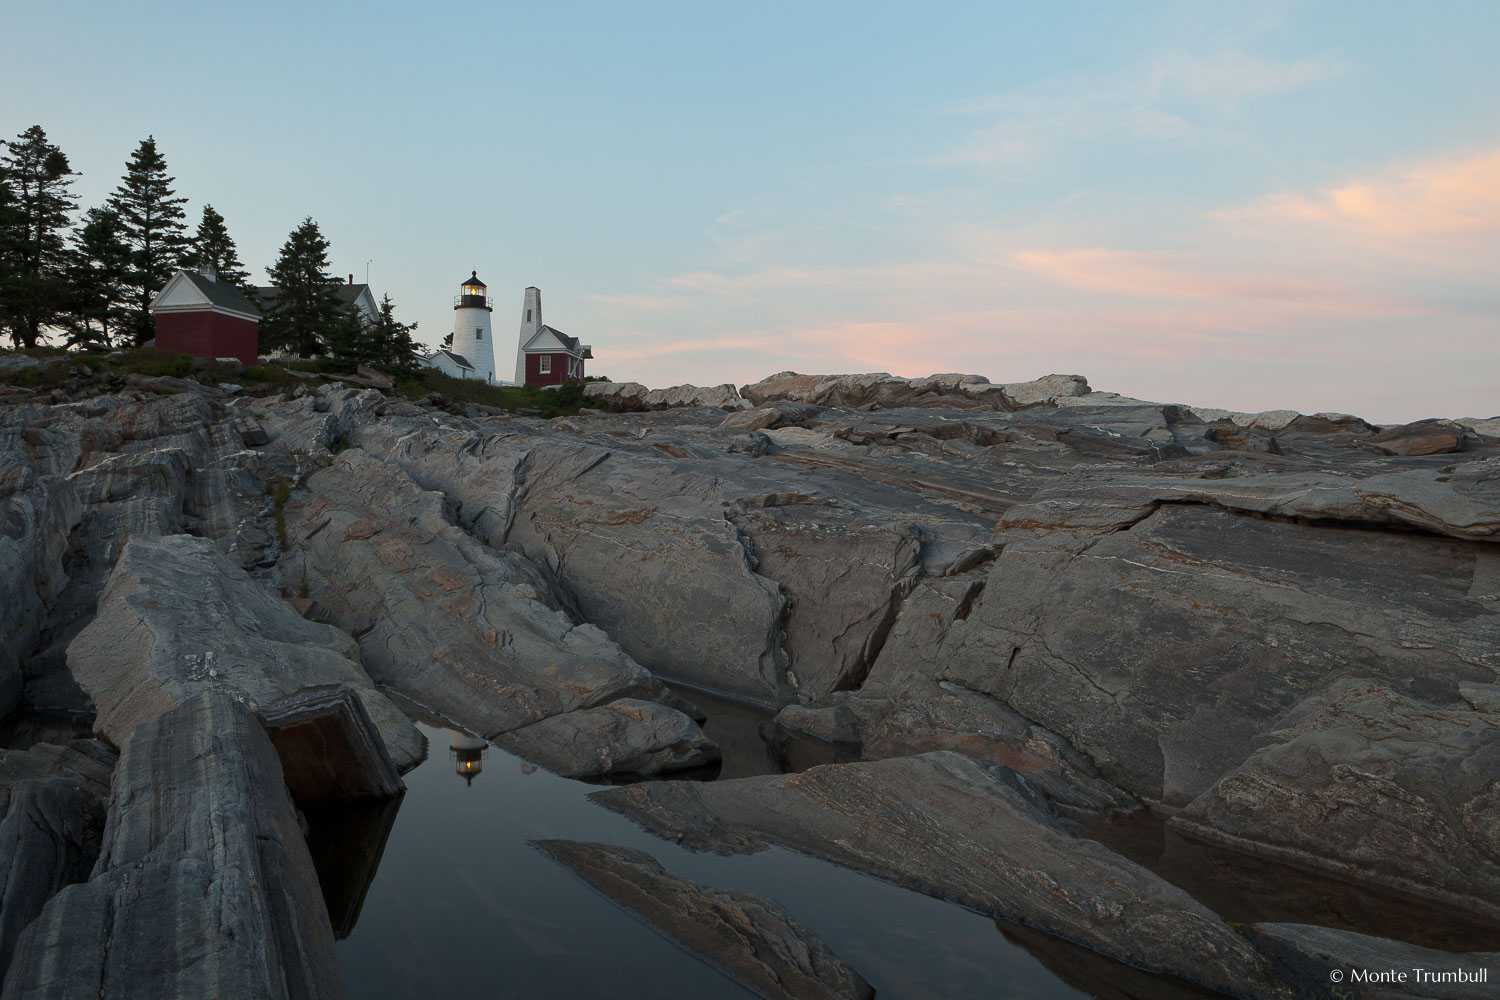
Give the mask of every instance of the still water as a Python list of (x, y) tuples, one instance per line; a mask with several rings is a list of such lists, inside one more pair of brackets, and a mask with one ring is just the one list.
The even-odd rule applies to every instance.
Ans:
[[(406, 776), (407, 793), (393, 814), (373, 814), (341, 829), (313, 816), (314, 841), (339, 941), (338, 955), (351, 997), (426, 998), (442, 995), (545, 998), (726, 998), (752, 995), (708, 965), (677, 948), (529, 846), (531, 839), (560, 838), (611, 843), (647, 851), (677, 877), (777, 899), (875, 987), (880, 998), (1068, 998), (1201, 997), (1210, 995), (1138, 972), (1070, 945), (781, 848), (733, 858), (694, 853), (653, 836), (586, 798), (597, 786), (553, 776), (493, 747), (484, 750), (477, 770), (450, 748), (450, 731), (431, 721), (418, 723), (431, 744), (428, 760)], [(708, 733), (745, 751), (730, 754), (724, 770), (747, 774), (781, 765), (800, 750), (755, 743), (753, 733), (720, 718), (717, 734), (711, 712)]]

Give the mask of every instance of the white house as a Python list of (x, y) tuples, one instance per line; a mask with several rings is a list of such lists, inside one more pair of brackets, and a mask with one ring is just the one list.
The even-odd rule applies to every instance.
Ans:
[[(355, 284), (353, 275), (349, 275), (347, 284), (335, 285), (333, 289), (335, 297), (341, 305), (353, 305), (367, 327), (373, 326), (378, 317), (379, 307), (368, 284)], [(258, 286), (253, 289), (254, 300), (261, 306), (263, 311), (271, 311), (279, 297), (280, 289), (275, 286)]]
[(439, 349), (421, 359), (422, 363), (428, 367), (434, 368), (453, 378), (460, 379), (471, 379), (479, 377), (473, 364), (465, 357), (446, 349)]

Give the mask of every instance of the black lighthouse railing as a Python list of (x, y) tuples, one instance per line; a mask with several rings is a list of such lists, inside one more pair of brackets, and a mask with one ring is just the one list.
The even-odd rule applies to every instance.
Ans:
[(460, 294), (454, 297), (454, 309), (469, 307), (492, 309), (492, 297), (481, 295)]

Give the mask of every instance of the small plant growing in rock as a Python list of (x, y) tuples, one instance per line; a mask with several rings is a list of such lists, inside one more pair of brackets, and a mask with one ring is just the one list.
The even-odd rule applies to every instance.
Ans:
[(286, 528), (285, 506), (290, 494), (290, 482), (285, 476), (277, 479), (271, 487), (273, 502), (273, 513), (278, 539), (283, 550), (287, 549), (288, 543)]

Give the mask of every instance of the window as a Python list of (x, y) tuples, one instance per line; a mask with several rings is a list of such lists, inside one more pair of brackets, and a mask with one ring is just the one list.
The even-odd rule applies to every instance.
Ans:
[(551, 362), (552, 360), (550, 355), (542, 355), (539, 360), (540, 361), (539, 374), (551, 374)]
[(476, 341), (481, 341), (483, 338), (483, 328), (476, 328), (475, 333), (475, 337)]
[(532, 314), (532, 310), (528, 309), (525, 312), (525, 321), (529, 323), (531, 320)]

